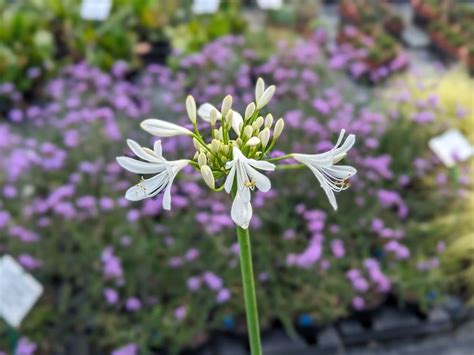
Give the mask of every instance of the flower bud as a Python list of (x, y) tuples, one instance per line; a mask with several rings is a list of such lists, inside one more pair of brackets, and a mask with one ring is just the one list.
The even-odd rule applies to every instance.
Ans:
[(264, 123), (265, 127), (271, 128), (272, 124), (273, 126), (273, 121), (274, 121), (273, 117), (271, 113), (270, 113), (265, 117), (265, 121)]
[(227, 114), (231, 108), (232, 104), (232, 97), (231, 95), (227, 95), (223, 100), (221, 107), (221, 112), (223, 117), (226, 117)]
[(257, 137), (253, 137), (249, 139), (246, 144), (249, 146), (258, 146), (256, 145), (260, 144), (260, 139)]
[(252, 125), (252, 126), (255, 130), (259, 130), (260, 128), (264, 123), (264, 119), (261, 115), (260, 117), (258, 117)]
[(260, 109), (266, 105), (267, 105), (275, 93), (276, 87), (273, 85), (266, 89), (257, 101), (257, 109)]
[(276, 122), (274, 132), (274, 138), (275, 140), (278, 139), (282, 132), (284, 128), (284, 122), (283, 118), (281, 118)]
[(210, 148), (213, 153), (217, 153), (219, 150), (220, 146), (219, 142), (220, 143), (217, 139), (213, 139), (211, 143), (211, 148)]
[(201, 152), (198, 157), (198, 162), (199, 166), (206, 165), (207, 163), (207, 159), (206, 155), (202, 152)]
[(231, 110), (229, 110), (225, 117), (226, 124), (227, 128), (228, 128), (232, 127), (233, 119), (233, 111)]
[(252, 102), (246, 107), (245, 114), (245, 120), (247, 120), (254, 114), (256, 107), (254, 102)]
[(186, 108), (188, 116), (190, 120), (193, 124), (196, 124), (197, 117), (196, 114), (196, 104), (194, 99), (193, 96), (189, 95), (188, 95), (186, 99)]
[(263, 93), (265, 88), (265, 84), (262, 78), (258, 78), (257, 82), (256, 83), (255, 92), (255, 96), (256, 102), (258, 102)]
[(200, 171), (201, 169), (201, 173), (205, 182), (210, 188), (214, 189), (215, 187), (215, 179), (213, 174), (212, 171), (208, 165), (202, 165)]
[(193, 142), (194, 148), (197, 150), (195, 151), (199, 151), (201, 149), (201, 145), (197, 139), (195, 138), (193, 138)]
[(245, 137), (249, 138), (253, 135), (253, 131), (254, 131), (253, 127), (249, 125), (247, 125), (244, 129), (244, 136), (247, 136)]
[(260, 132), (259, 137), (263, 148), (265, 148), (267, 145), (269, 141), (270, 137), (270, 129), (267, 127)]
[(210, 122), (212, 126), (214, 126), (217, 120), (218, 116), (218, 111), (214, 108), (212, 108), (210, 112)]
[(216, 138), (218, 138), (220, 140), (224, 139), (223, 138), (223, 129), (221, 125), (217, 131)]

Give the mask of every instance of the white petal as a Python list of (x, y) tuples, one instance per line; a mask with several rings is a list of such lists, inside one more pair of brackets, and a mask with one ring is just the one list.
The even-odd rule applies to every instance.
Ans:
[(271, 187), (271, 183), (268, 177), (261, 173), (256, 170), (249, 165), (247, 165), (246, 168), (248, 174), (255, 183), (256, 186), (260, 191), (265, 192), (269, 191)]
[(238, 194), (234, 200), (232, 206), (231, 213), (231, 217), (234, 222), (243, 229), (248, 229), (249, 225), (253, 213), (251, 204), (242, 200)]
[(125, 198), (131, 201), (137, 201), (154, 196), (161, 192), (166, 185), (169, 177), (168, 173), (165, 171), (161, 173), (148, 179), (144, 180), (138, 184), (128, 189), (126, 193)]
[(355, 136), (354, 134), (350, 134), (346, 139), (342, 146), (335, 149), (334, 150), (334, 156), (337, 156), (350, 150), (355, 143)]
[(334, 209), (335, 210), (337, 210), (337, 203), (334, 192), (329, 185), (326, 179), (317, 169), (313, 168), (311, 168), (311, 170), (316, 177), (320, 183), (320, 185), (323, 190), (326, 194), (331, 205)]
[(155, 153), (151, 151), (151, 155), (149, 149), (142, 147), (136, 142), (128, 138), (127, 143), (128, 145), (134, 154), (138, 157), (144, 160), (157, 163), (161, 163), (164, 161), (163, 160), (157, 157)]
[(155, 140), (154, 147), (154, 152), (158, 157), (162, 157), (162, 147), (161, 140), (157, 140), (156, 142)]
[(227, 193), (231, 193), (235, 177), (236, 168), (235, 165), (233, 165), (225, 181), (225, 185), (224, 186), (225, 190)]
[(144, 162), (134, 159), (127, 157), (117, 157), (117, 162), (125, 169), (133, 173), (142, 174), (154, 174), (162, 172), (166, 169), (165, 165), (161, 163), (154, 163)]
[(214, 109), (218, 112), (217, 117), (219, 119), (221, 119), (222, 115), (221, 114), (213, 105), (209, 103), (205, 103), (200, 106), (197, 112), (197, 113), (204, 121), (209, 122), (210, 122), (210, 113), (212, 109)]
[(253, 166), (253, 167), (261, 170), (270, 171), (274, 171), (275, 169), (275, 165), (271, 163), (266, 161), (262, 161), (251, 159), (248, 160), (249, 165)]

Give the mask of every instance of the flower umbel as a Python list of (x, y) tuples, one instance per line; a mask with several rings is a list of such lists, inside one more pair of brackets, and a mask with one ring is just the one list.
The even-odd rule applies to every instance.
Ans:
[[(153, 150), (142, 147), (132, 140), (127, 141), (131, 150), (141, 160), (125, 157), (116, 158), (120, 165), (128, 171), (141, 175), (153, 175), (130, 188), (126, 193), (126, 198), (133, 201), (155, 196), (164, 190), (163, 207), (169, 210), (171, 206), (171, 186), (178, 172), (188, 164), (200, 172), (205, 182), (212, 190), (219, 191), (224, 190), (233, 196), (231, 215), (234, 222), (243, 229), (247, 229), (252, 216), (251, 193), (256, 188), (265, 193), (272, 187), (269, 178), (259, 171), (274, 171), (276, 167), (273, 163), (283, 159), (291, 158), (309, 167), (318, 180), (334, 209), (338, 209), (334, 192), (342, 191), (348, 187), (347, 179), (357, 172), (352, 166), (334, 165), (344, 158), (355, 141), (355, 135), (349, 135), (343, 143), (345, 131), (341, 131), (339, 138), (333, 149), (321, 154), (290, 154), (276, 158), (270, 158), (270, 153), (284, 129), (284, 121), (282, 117), (275, 122), (271, 114), (262, 115), (261, 111), (271, 100), (275, 92), (275, 86), (265, 87), (264, 79), (258, 78), (255, 91), (255, 102), (248, 103), (243, 116), (232, 108), (232, 98), (229, 94), (223, 99), (220, 110), (210, 103), (204, 103), (196, 111), (196, 104), (192, 95), (186, 98), (186, 111), (194, 127), (194, 131), (170, 122), (151, 118), (142, 122), (141, 127), (150, 134), (160, 137), (170, 137), (178, 135), (192, 136), (196, 152), (193, 159), (169, 161), (163, 157), (160, 140), (156, 142)], [(197, 116), (209, 124), (208, 129), (200, 128), (208, 133), (207, 137), (198, 129)], [(291, 165), (285, 164), (282, 169), (301, 168), (300, 164)]]

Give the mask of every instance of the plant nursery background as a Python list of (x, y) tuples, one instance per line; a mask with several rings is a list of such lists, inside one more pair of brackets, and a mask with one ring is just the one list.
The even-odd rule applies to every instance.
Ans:
[[(356, 136), (356, 144), (345, 159), (359, 171), (350, 181), (351, 189), (337, 194), (339, 209), (334, 212), (310, 170), (286, 171), (271, 175), (273, 187), (268, 193), (256, 192), (253, 199), (254, 216), (251, 222), (254, 271), (265, 354), (305, 354), (302, 349), (315, 349), (311, 354), (334, 354), (324, 346), (329, 328), (343, 351), (403, 336), (403, 325), (396, 323), (399, 333), (377, 329), (380, 313), (392, 312), (415, 320), (408, 333), (422, 335), (435, 313), (446, 316), (448, 326), (435, 328), (446, 335), (473, 319), (470, 306), (474, 300), (474, 192), (473, 188), (474, 100), (474, 5), (470, 1), (278, 0), (130, 0), (0, 0), (0, 271), (9, 256), (40, 284), (42, 290), (18, 325), (8, 321), (6, 295), (14, 285), (23, 286), (23, 277), (3, 288), (0, 278), (0, 354), (247, 354), (245, 312), (235, 227), (230, 215), (231, 197), (211, 192), (194, 170), (178, 176), (173, 186), (173, 211), (162, 210), (162, 195), (135, 203), (124, 199), (125, 192), (138, 178), (120, 168), (114, 157), (130, 154), (125, 143), (128, 137), (148, 147), (156, 140), (140, 129), (140, 121), (153, 117), (189, 126), (184, 100), (191, 93), (199, 106), (207, 102), (219, 107), (223, 96), (233, 95), (233, 108), (244, 115), (245, 105), (253, 99), (255, 84), (259, 76), (278, 89), (268, 106), (275, 119), (284, 118), (285, 132), (276, 145), (275, 157), (292, 152), (323, 152), (331, 149), (341, 129)], [(171, 159), (195, 154), (191, 139), (162, 140), (164, 153)], [(286, 344), (272, 348), (272, 340), (265, 345), (266, 336)], [(360, 334), (349, 331), (348, 324), (359, 326)]]

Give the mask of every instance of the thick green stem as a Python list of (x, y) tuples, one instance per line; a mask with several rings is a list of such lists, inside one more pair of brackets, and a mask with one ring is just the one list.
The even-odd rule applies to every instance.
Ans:
[(250, 238), (248, 229), (243, 229), (237, 226), (237, 232), (240, 250), (240, 260), (244, 294), (248, 330), (250, 347), (252, 355), (262, 355), (259, 326), (259, 322), (254, 279)]

